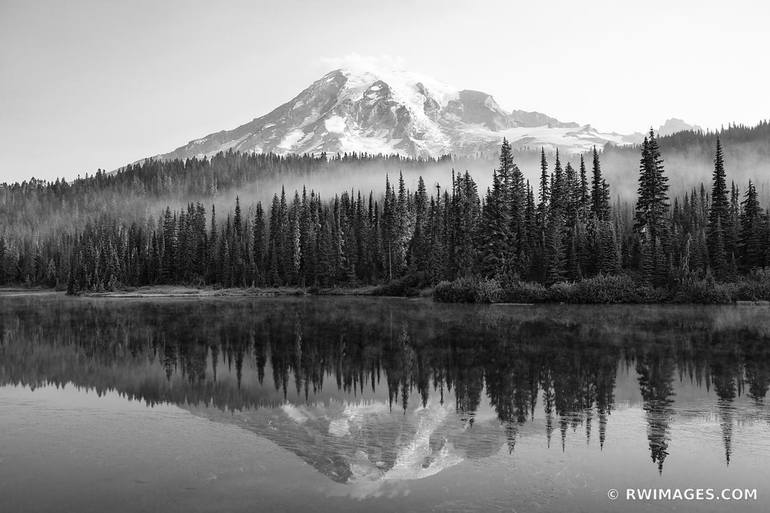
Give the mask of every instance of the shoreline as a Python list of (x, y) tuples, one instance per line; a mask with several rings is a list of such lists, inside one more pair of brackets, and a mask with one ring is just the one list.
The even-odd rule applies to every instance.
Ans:
[[(583, 302), (547, 300), (533, 301), (494, 301), (490, 302), (470, 301), (442, 301), (427, 293), (433, 289), (423, 289), (419, 295), (397, 295), (377, 294), (378, 286), (371, 286), (317, 289), (308, 287), (278, 287), (218, 288), (163, 285), (153, 285), (112, 291), (94, 292), (83, 292), (70, 297), (117, 299), (209, 298), (259, 298), (333, 296), (402, 299), (429, 299), (437, 303), (448, 304), (483, 305), (501, 307), (531, 307), (547, 305), (588, 305), (592, 306), (613, 305), (667, 306), (673, 305), (758, 306), (770, 306), (770, 300), (737, 300), (726, 302), (713, 303), (678, 301), (643, 302), (629, 301)], [(0, 287), (0, 297), (24, 297), (57, 294), (66, 295), (66, 291), (52, 288)]]
[(313, 290), (309, 288), (297, 287), (224, 288), (220, 289), (205, 287), (193, 287), (156, 285), (158, 286), (146, 286), (121, 290), (100, 292), (85, 292), (77, 295), (77, 297), (134, 299), (139, 298), (203, 298), (226, 297), (292, 297), (315, 296), (372, 296), (376, 287), (368, 287), (334, 288)]

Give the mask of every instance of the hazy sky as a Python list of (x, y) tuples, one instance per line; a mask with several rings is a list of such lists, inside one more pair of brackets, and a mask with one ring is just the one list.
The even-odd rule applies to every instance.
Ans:
[(430, 1), (303, 0), (212, 1), (0, 0), (0, 182), (61, 176), (69, 178), (101, 168), (110, 170), (140, 158), (171, 150), (207, 133), (236, 127), (287, 101), (329, 69), (331, 62), (347, 55), (386, 56), (403, 61), (405, 67), (462, 88), (477, 89), (493, 94), (503, 107), (542, 111), (563, 120), (587, 123), (604, 130), (631, 132), (659, 125), (670, 116), (712, 129), (731, 122), (753, 123), (770, 117), (767, 56), (770, 3), (759, 0), (531, 1), (440, 0)]

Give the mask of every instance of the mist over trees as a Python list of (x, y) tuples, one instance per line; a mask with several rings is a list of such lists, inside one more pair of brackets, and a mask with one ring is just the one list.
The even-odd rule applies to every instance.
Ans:
[[(403, 174), (385, 176), (384, 194), (355, 188), (324, 196), (312, 189), (282, 190), (268, 201), (244, 203), (237, 196), (228, 210), (208, 202), (214, 189), (233, 190), (263, 179), (311, 177), (329, 167), (358, 169), (363, 165), (404, 168), (415, 172), (427, 166), (457, 164), (448, 158), (435, 161), (350, 155), (332, 157), (220, 154), (212, 159), (164, 162), (148, 161), (111, 174), (101, 172), (72, 182), (28, 182), (2, 187), (2, 214), (5, 225), (0, 233), (0, 284), (19, 283), (65, 288), (72, 292), (155, 284), (212, 285), (226, 287), (271, 286), (332, 287), (387, 283), (404, 279), (417, 288), (462, 278), (494, 279), (503, 285), (524, 281), (550, 285), (600, 276), (624, 275), (654, 287), (707, 277), (728, 281), (770, 264), (770, 218), (762, 206), (753, 181), (742, 187), (727, 178), (730, 166), (721, 139), (715, 138), (712, 182), (671, 197), (660, 142), (651, 130), (640, 147), (637, 196), (633, 202), (615, 200), (602, 166), (605, 154), (595, 149), (574, 165), (540, 149), (538, 183), (531, 183), (516, 163), (517, 156), (505, 140), (487, 188), (482, 191), (470, 172), (453, 172), (446, 188), (439, 184), (428, 186), (421, 176), (414, 191), (408, 187)], [(140, 191), (150, 200), (193, 198), (179, 208), (169, 201), (159, 216), (137, 211), (132, 201)], [(40, 230), (46, 219), (61, 219), (54, 230)]]
[(230, 192), (237, 191), (264, 201), (284, 184), (300, 184), (319, 185), (330, 181), (337, 183), (376, 175), (378, 184), (387, 170), (400, 169), (407, 173), (417, 169), (424, 170), (446, 162), (450, 157), (435, 159), (415, 159), (392, 155), (347, 154), (330, 155), (300, 155), (252, 154), (225, 152), (208, 158), (165, 161), (151, 159), (128, 165), (113, 174), (102, 170), (69, 182), (63, 179), (50, 182), (33, 179), (20, 183), (0, 184), (0, 233), (16, 233), (23, 236), (61, 229), (82, 229), (85, 223), (107, 212), (129, 222), (156, 215), (168, 205), (182, 206), (191, 200), (226, 201), (231, 209)]
[[(717, 131), (684, 131), (660, 137), (658, 141), (663, 151), (669, 176), (669, 182), (672, 192), (677, 195), (681, 195), (695, 184), (709, 182), (713, 169), (713, 160), (717, 138), (722, 142), (726, 160), (729, 164), (730, 180), (744, 186), (750, 179), (755, 183), (760, 182), (759, 191), (764, 202), (770, 201), (770, 190), (765, 189), (768, 184), (765, 177), (770, 176), (770, 122), (762, 121), (755, 126), (731, 125)], [(603, 165), (608, 172), (607, 178), (613, 185), (615, 194), (628, 201), (633, 201), (636, 190), (635, 183), (627, 173), (638, 160), (640, 146), (608, 146), (602, 152)]]

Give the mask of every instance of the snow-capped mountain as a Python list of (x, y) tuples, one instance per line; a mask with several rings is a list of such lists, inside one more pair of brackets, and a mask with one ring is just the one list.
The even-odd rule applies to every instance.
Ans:
[(420, 75), (405, 71), (341, 68), (326, 74), (291, 100), (267, 114), (234, 129), (210, 134), (159, 157), (169, 159), (208, 156), (231, 149), (244, 152), (306, 153), (339, 152), (398, 153), (411, 156), (432, 157), (448, 154), (464, 156), (494, 152), (505, 136), (515, 147), (558, 148), (568, 152), (581, 152), (606, 143), (623, 144), (636, 141), (636, 137), (612, 133), (602, 133), (588, 125), (565, 123), (541, 113), (516, 110), (508, 112), (501, 108), (490, 94), (478, 91), (457, 89)]

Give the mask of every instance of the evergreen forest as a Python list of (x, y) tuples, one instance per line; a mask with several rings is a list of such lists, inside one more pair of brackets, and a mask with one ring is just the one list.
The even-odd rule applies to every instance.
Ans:
[[(376, 286), (374, 293), (411, 295), (430, 288), (443, 301), (706, 302), (770, 299), (770, 276), (763, 270), (770, 265), (770, 211), (762, 204), (755, 179), (740, 184), (730, 179), (722, 136), (702, 133), (697, 143), (712, 142), (713, 168), (711, 180), (673, 194), (659, 139), (651, 129), (639, 147), (636, 197), (624, 201), (614, 194), (602, 168), (603, 150), (566, 158), (540, 150), (538, 180), (528, 180), (517, 163), (517, 154), (504, 139), (488, 188), (482, 191), (470, 171), (452, 170), (450, 184), (428, 183), (420, 176), (414, 189), (407, 187), (402, 170), (418, 172), (427, 166), (456, 167), (463, 162), (447, 157), (430, 161), (391, 156), (349, 155), (289, 156), (223, 153), (209, 159), (164, 162), (151, 160), (68, 182), (28, 182), (0, 186), (0, 284), (63, 288), (72, 294), (153, 285), (211, 286), (220, 288), (299, 287), (314, 290)], [(220, 190), (236, 191), (250, 184), (308, 178), (331, 168), (355, 170), (364, 166), (383, 171), (384, 193), (354, 188), (323, 196), (311, 188), (276, 190), (270, 201), (243, 204), (238, 196), (224, 212), (208, 200)], [(732, 126), (726, 139), (736, 139), (743, 129)], [(666, 138), (673, 143), (689, 136), (685, 133)], [(767, 130), (766, 122), (753, 130)]]

